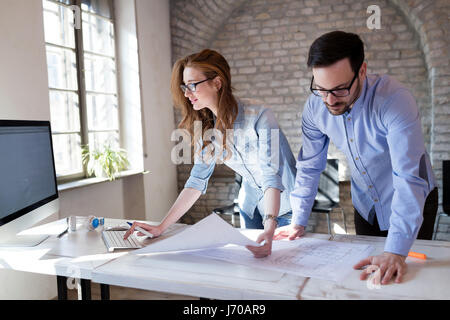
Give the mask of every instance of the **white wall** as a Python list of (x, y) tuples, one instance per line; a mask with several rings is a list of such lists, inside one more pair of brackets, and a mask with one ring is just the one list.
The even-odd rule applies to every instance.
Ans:
[[(0, 119), (43, 120), (50, 120), (49, 100), (47, 81), (47, 72), (44, 41), (42, 6), (42, 1), (16, 0), (0, 0), (0, 102)], [(56, 281), (55, 277), (37, 275), (33, 274), (0, 269), (0, 299), (48, 299), (56, 296)]]
[(171, 134), (175, 127), (172, 102), (170, 92), (171, 63), (170, 18), (169, 1), (165, 0), (136, 0), (137, 33), (138, 37), (140, 73), (142, 84), (141, 97), (143, 109), (144, 128), (145, 132), (144, 139), (144, 167), (151, 173), (144, 176), (146, 200), (146, 219), (160, 221), (167, 213), (177, 196), (176, 166), (171, 162), (171, 151), (174, 144), (170, 140)]
[(43, 28), (42, 5), (40, 1), (18, 0), (0, 0), (0, 71), (0, 119), (49, 120), (50, 116), (45, 49)]

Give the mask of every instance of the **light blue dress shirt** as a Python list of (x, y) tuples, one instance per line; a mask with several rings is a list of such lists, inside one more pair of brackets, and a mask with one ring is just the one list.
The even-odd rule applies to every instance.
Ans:
[(406, 256), (417, 235), (423, 220), (423, 210), (426, 197), (436, 186), (429, 156), (425, 148), (419, 111), (413, 96), (405, 87), (389, 76), (369, 75), (365, 79), (361, 94), (350, 111), (340, 116), (331, 115), (324, 104), (321, 97), (311, 95), (306, 103), (302, 118), (303, 143), (297, 161), (297, 172), (295, 188), (291, 194), (291, 203), (293, 211), (292, 221), (296, 224), (306, 226), (316, 194), (320, 175), (326, 165), (328, 147), (330, 139), (346, 155), (351, 173), (351, 194), (354, 207), (368, 221), (373, 220), (373, 216), (369, 217), (371, 210), (376, 216), (381, 230), (389, 230), (385, 245), (385, 251)]
[(281, 191), (279, 216), (291, 211), (289, 196), (294, 187), (296, 171), (295, 160), (287, 140), (280, 128), (272, 111), (262, 105), (251, 104), (242, 100), (238, 100), (238, 114), (232, 131), (227, 132), (232, 139), (232, 156), (228, 160), (226, 150), (221, 153), (220, 148), (215, 148), (214, 156), (207, 159), (205, 148), (200, 156), (194, 157), (194, 164), (189, 177), (184, 187), (198, 190), (205, 194), (208, 182), (214, 170), (215, 164), (220, 161), (242, 176), (242, 183), (238, 198), (238, 203), (241, 209), (252, 218), (256, 207), (264, 217), (265, 213), (263, 196), (268, 187), (274, 188)]

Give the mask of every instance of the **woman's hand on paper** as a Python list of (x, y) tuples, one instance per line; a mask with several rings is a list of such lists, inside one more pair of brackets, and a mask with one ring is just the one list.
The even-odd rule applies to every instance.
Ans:
[(260, 244), (264, 242), (264, 244), (260, 246), (251, 246), (249, 245), (245, 247), (252, 252), (255, 258), (262, 258), (267, 256), (271, 254), (273, 237), (276, 227), (276, 221), (271, 219), (266, 221), (264, 231), (260, 234), (256, 240), (256, 242)]
[(272, 222), (274, 220), (268, 220), (264, 232), (260, 234), (256, 241), (256, 242), (260, 243), (264, 242), (263, 246), (246, 246), (246, 248), (252, 252), (256, 258), (260, 258), (265, 257), (271, 254), (273, 240), (280, 240), (286, 238), (290, 240), (294, 240), (301, 237), (305, 234), (305, 227), (300, 225), (290, 225), (276, 228), (276, 224)]
[[(153, 235), (153, 237), (157, 237), (161, 235), (163, 231), (160, 226), (152, 226), (145, 223), (138, 222), (134, 222), (131, 226), (129, 230), (125, 233), (124, 238), (125, 241), (135, 230), (137, 226), (147, 231)], [(138, 231), (137, 235), (140, 236), (144, 236), (144, 234)]]

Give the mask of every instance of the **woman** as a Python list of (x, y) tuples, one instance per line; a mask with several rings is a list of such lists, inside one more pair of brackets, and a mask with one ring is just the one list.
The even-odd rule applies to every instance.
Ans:
[(264, 257), (271, 253), (273, 235), (277, 226), (290, 224), (291, 212), (289, 195), (294, 186), (296, 173), (295, 160), (286, 138), (281, 131), (273, 114), (270, 109), (236, 100), (232, 93), (230, 68), (225, 58), (216, 51), (207, 49), (178, 60), (174, 65), (171, 83), (171, 89), (175, 106), (181, 108), (183, 116), (180, 126), (191, 134), (193, 146), (196, 146), (195, 162), (184, 188), (160, 225), (154, 226), (135, 222), (127, 233), (126, 237), (133, 232), (136, 225), (147, 230), (155, 236), (159, 236), (171, 225), (177, 221), (188, 211), (201, 195), (206, 192), (208, 181), (212, 174), (216, 163), (223, 162), (243, 177), (239, 197), (239, 205), (241, 213), (241, 223), (247, 228), (259, 228), (264, 230), (257, 240), (258, 244), (265, 241), (265, 245), (246, 247), (257, 257)]

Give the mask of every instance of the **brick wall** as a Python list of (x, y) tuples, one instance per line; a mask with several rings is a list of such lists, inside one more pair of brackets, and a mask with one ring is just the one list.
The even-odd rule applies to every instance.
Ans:
[[(383, 1), (323, 0), (171, 0), (172, 61), (187, 54), (206, 48), (218, 50), (227, 58), (232, 69), (232, 79), (237, 97), (258, 98), (271, 106), (296, 156), (301, 146), (300, 124), (303, 106), (308, 96), (311, 73), (306, 66), (306, 57), (312, 41), (322, 34), (336, 29), (358, 33), (366, 45), (366, 59), (369, 73), (387, 73), (396, 78), (412, 90), (422, 113), (422, 124), (427, 148), (431, 155), (435, 173), (441, 187), (442, 174), (441, 161), (450, 158), (450, 130), (449, 81), (450, 69), (447, 65), (449, 58), (448, 16), (450, 5), (448, 1), (387, 0)], [(208, 187), (209, 192), (201, 198), (185, 217), (185, 222), (194, 222), (210, 213), (214, 207), (230, 204), (238, 189), (234, 184), (234, 174), (224, 166), (217, 167)], [(349, 175), (345, 158), (334, 146), (330, 146), (329, 157), (340, 158), (341, 204), (346, 213), (347, 227), (353, 227), (353, 212), (349, 195)], [(368, 5), (378, 5), (381, 10), (381, 30), (370, 30), (366, 24), (368, 17), (367, 9)], [(323, 215), (312, 214), (310, 221), (311, 229), (316, 232), (327, 232), (327, 226)], [(450, 240), (449, 219), (442, 219), (442, 224), (439, 228), (438, 238)], [(181, 164), (178, 168), (180, 191), (189, 174), (190, 166)], [(341, 221), (340, 212), (333, 212), (332, 217), (335, 222)], [(180, 121), (180, 115), (175, 111), (176, 122)]]

